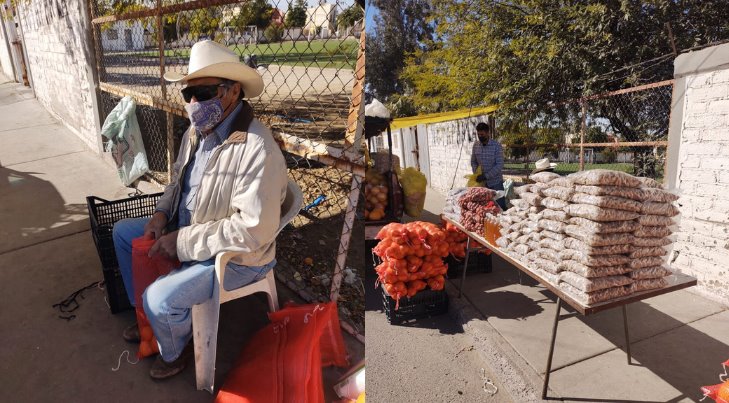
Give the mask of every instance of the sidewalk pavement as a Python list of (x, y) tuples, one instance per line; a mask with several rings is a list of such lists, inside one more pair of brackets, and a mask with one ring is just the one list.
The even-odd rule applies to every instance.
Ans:
[[(407, 402), (512, 402), (508, 390), (502, 386), (502, 382), (509, 382), (508, 378), (500, 377), (500, 382), (493, 382), (498, 388), (498, 393), (488, 384), (484, 390), (484, 381), (496, 379), (488, 364), (476, 349), (474, 340), (452, 316), (444, 315), (412, 321), (401, 325), (390, 325), (383, 310), (383, 298), (381, 289), (375, 287), (376, 274), (370, 265), (366, 270), (366, 307), (365, 318), (368, 371), (367, 378), (367, 398), (368, 402), (385, 403), (398, 401)], [(443, 204), (442, 197), (430, 189), (426, 194), (428, 205)], [(425, 211), (417, 220), (440, 223), (440, 215)], [(411, 220), (405, 216), (405, 221)]]
[[(52, 305), (62, 301), (77, 290), (103, 279), (100, 262), (92, 239), (85, 197), (93, 195), (109, 200), (126, 198), (132, 190), (122, 186), (115, 169), (90, 150), (64, 126), (51, 116), (34, 98), (30, 88), (11, 82), (0, 74), (0, 173), (0, 291), (4, 305), (0, 312), (0, 346), (0, 401), (42, 402), (53, 401), (94, 402), (98, 401), (119, 402), (206, 402), (214, 399), (207, 391), (196, 391), (194, 364), (190, 363), (183, 373), (163, 382), (155, 382), (147, 375), (154, 357), (144, 359), (132, 366), (121, 355), (126, 349), (134, 360), (138, 346), (122, 341), (121, 331), (135, 320), (133, 310), (111, 315), (105, 299), (107, 293), (98, 287), (87, 290), (77, 299), (79, 306), (73, 320), (64, 320)], [(247, 340), (266, 323), (267, 302), (264, 294), (257, 294), (221, 305), (215, 387), (220, 387)], [(354, 363), (364, 355), (364, 346), (344, 335)], [(284, 286), (278, 285), (279, 300), (302, 302)], [(146, 193), (161, 191), (161, 187), (144, 182), (139, 188)], [(328, 383), (339, 374), (335, 371), (325, 371)]]
[[(622, 313), (619, 308), (584, 317), (571, 309), (562, 310), (555, 347), (548, 396), (556, 400), (570, 401), (673, 402), (696, 401), (703, 397), (699, 387), (719, 383), (718, 375), (724, 372), (721, 364), (729, 357), (729, 308), (692, 293), (689, 288), (627, 305), (628, 322), (631, 344), (632, 364), (627, 363)], [(467, 275), (463, 298), (458, 298), (459, 279), (451, 279), (447, 284), (451, 304), (449, 313), (472, 339), (483, 360), (489, 364), (498, 384), (503, 385), (515, 401), (539, 401), (556, 307), (556, 296), (501, 258), (493, 256), (493, 273), (473, 273)], [(425, 209), (436, 216), (444, 205), (443, 197), (428, 197)]]

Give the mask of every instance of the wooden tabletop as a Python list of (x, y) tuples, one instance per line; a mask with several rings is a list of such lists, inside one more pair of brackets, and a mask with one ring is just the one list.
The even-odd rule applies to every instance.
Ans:
[(487, 242), (482, 236), (466, 230), (461, 224), (449, 218), (444, 216), (443, 219), (452, 224), (468, 235), (471, 239), (488, 248), (494, 253), (498, 255), (537, 281), (555, 294), (561, 299), (583, 315), (588, 315), (609, 309), (674, 291), (690, 287), (697, 284), (696, 278), (678, 273), (665, 277), (668, 283), (665, 287), (634, 293), (629, 295), (590, 305), (586, 305), (575, 299), (569, 294), (564, 292), (558, 285), (551, 282), (541, 276), (533, 270), (529, 268), (528, 263), (517, 259), (498, 247)]

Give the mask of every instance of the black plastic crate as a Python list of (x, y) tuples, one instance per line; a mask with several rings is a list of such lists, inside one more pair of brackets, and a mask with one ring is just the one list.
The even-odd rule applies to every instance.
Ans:
[(142, 195), (124, 199), (110, 201), (94, 196), (88, 196), (87, 201), (92, 235), (101, 263), (109, 301), (112, 313), (116, 313), (130, 308), (131, 306), (128, 300), (119, 270), (113, 243), (112, 233), (114, 224), (121, 219), (130, 218), (149, 217), (153, 215), (157, 202), (163, 193), (157, 193), (148, 195)]
[(421, 290), (411, 298), (404, 297), (400, 299), (398, 308), (396, 311), (396, 301), (387, 294), (385, 290), (381, 286), (383, 295), (383, 304), (386, 315), (390, 324), (397, 325), (407, 321), (440, 315), (448, 312), (448, 297), (445, 290), (435, 291), (428, 289)]
[[(488, 255), (472, 251), (469, 257), (468, 273), (492, 273), (492, 255)], [(461, 260), (455, 258), (449, 255), (445, 260), (448, 265), (448, 278), (452, 279), (458, 277), (462, 274), (463, 266), (465, 262), (465, 259)]]
[(103, 269), (105, 288), (107, 292), (108, 302), (112, 313), (114, 314), (133, 308), (128, 298), (121, 274), (118, 267), (107, 269)]

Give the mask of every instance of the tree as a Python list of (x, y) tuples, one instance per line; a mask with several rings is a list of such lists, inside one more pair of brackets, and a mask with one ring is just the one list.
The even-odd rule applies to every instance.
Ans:
[(434, 0), (430, 21), (436, 28), (435, 46), (412, 54), (404, 76), (414, 84), (417, 104), (427, 106), (435, 100), (444, 110), (484, 104), (500, 104), (502, 111), (521, 113), (528, 110), (545, 109), (553, 103), (578, 98), (582, 96), (671, 78), (673, 72), (671, 43), (665, 23), (670, 23), (676, 46), (681, 49), (729, 38), (729, 16), (723, 10), (726, 2), (718, 0), (616, 0), (557, 2), (550, 0), (473, 1), (451, 0)]
[(433, 28), (426, 19), (430, 12), (430, 1), (422, 0), (373, 0), (368, 6), (373, 6), (379, 9), (380, 13), (376, 16), (374, 34), (368, 34), (366, 38), (367, 56), (366, 61), (366, 86), (382, 101), (386, 101), (389, 96), (396, 93), (401, 94), (405, 93), (407, 85), (399, 76), (405, 65), (406, 54), (425, 48), (431, 40)]
[(206, 36), (210, 38), (214, 37), (215, 33), (219, 28), (221, 17), (219, 12), (212, 8), (201, 8), (182, 13), (178, 17), (181, 30), (186, 31), (194, 38), (201, 36)]
[(306, 4), (305, 0), (297, 0), (295, 5), (292, 6), (292, 4), (290, 1), (288, 11), (286, 14), (286, 20), (285, 22), (287, 27), (297, 28), (301, 28), (306, 24), (307, 14), (306, 8)]
[(284, 27), (280, 24), (271, 24), (266, 28), (264, 32), (264, 36), (268, 41), (269, 43), (281, 41), (284, 33)]
[(248, 26), (254, 25), (261, 29), (267, 27), (270, 23), (273, 10), (272, 6), (265, 0), (253, 0), (247, 2), (240, 7), (240, 12), (231, 20), (230, 25), (234, 26), (240, 29), (244, 28)]
[(355, 23), (359, 21), (364, 17), (364, 13), (361, 7), (357, 4), (353, 4), (342, 12), (337, 18), (337, 25), (343, 27), (351, 27), (355, 25)]
[(591, 126), (586, 129), (585, 134), (585, 143), (608, 143), (608, 138), (607, 133), (599, 126)]
[[(673, 39), (677, 49), (685, 49), (729, 38), (729, 14), (725, 13), (726, 2), (717, 0), (618, 0), (557, 2), (552, 0), (469, 1), (455, 0), (434, 0), (430, 21), (436, 28), (433, 46), (412, 53), (402, 77), (413, 86), (413, 101), (422, 109), (437, 111), (484, 105), (499, 105), (499, 117), (521, 118), (527, 122), (540, 118), (539, 114), (552, 114), (572, 118), (579, 114), (579, 104), (566, 102), (588, 95), (669, 79), (673, 73)], [(591, 117), (606, 119), (613, 131), (626, 141), (645, 141), (662, 139), (667, 136), (668, 108), (650, 100), (650, 94), (646, 93), (645, 100), (615, 105), (608, 100), (590, 100)], [(641, 162), (634, 172), (652, 175), (655, 171)], [(636, 150), (636, 161), (653, 158), (643, 151)]]

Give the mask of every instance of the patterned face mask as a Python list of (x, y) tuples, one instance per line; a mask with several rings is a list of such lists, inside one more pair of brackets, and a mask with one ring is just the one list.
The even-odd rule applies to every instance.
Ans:
[(203, 132), (209, 132), (221, 121), (224, 110), (220, 98), (215, 98), (205, 101), (185, 104), (185, 108), (191, 122), (196, 128)]

